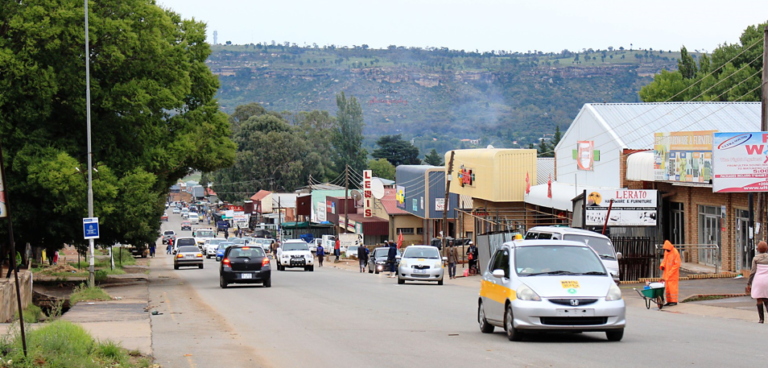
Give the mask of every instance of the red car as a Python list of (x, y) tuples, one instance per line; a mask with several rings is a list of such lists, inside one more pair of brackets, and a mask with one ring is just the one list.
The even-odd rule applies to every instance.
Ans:
[(161, 221), (167, 221), (165, 222), (169, 221), (169, 219), (167, 213), (164, 213), (161, 217)]
[(189, 221), (185, 221), (181, 223), (181, 230), (183, 231), (185, 230), (190, 231), (192, 230), (191, 225)]

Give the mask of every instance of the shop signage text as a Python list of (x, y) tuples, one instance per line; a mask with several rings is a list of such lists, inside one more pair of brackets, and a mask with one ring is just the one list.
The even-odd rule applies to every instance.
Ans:
[(595, 190), (590, 192), (587, 197), (586, 218), (586, 226), (604, 226), (608, 214), (608, 210), (611, 200), (613, 200), (610, 215), (608, 221), (608, 226), (656, 226), (657, 212), (657, 190), (639, 190), (622, 189), (618, 190)]
[(768, 192), (768, 134), (761, 132), (749, 132), (745, 133), (714, 133), (713, 161), (714, 167), (713, 192)]
[(712, 177), (712, 144), (713, 134), (717, 130), (707, 131), (663, 132), (654, 134), (654, 174), (656, 180), (662, 180), (686, 182), (695, 182), (708, 183)]
[(459, 184), (463, 187), (469, 186), (470, 187), (474, 187), (475, 175), (472, 169), (468, 169), (462, 164), (460, 168), (457, 172), (457, 177), (459, 180)]
[(364, 217), (372, 217), (373, 201), (373, 197), (371, 188), (372, 174), (372, 170), (363, 170), (363, 195), (364, 213)]

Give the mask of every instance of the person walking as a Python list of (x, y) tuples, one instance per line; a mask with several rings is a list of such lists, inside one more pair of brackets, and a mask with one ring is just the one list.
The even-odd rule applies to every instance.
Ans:
[(318, 258), (319, 267), (323, 267), (323, 263), (325, 254), (323, 246), (320, 244), (318, 244), (316, 252), (316, 254)]
[(340, 240), (337, 238), (335, 242), (334, 252), (335, 258), (335, 262), (339, 262), (340, 252)]
[(666, 304), (663, 306), (672, 306), (677, 305), (678, 299), (679, 275), (679, 271), (681, 264), (681, 259), (678, 250), (674, 247), (670, 241), (666, 240), (663, 246), (664, 252), (664, 257), (660, 268), (663, 272), (662, 279), (665, 283), (666, 293)]
[(367, 262), (367, 258), (366, 247), (362, 245), (361, 244), (358, 248), (357, 256), (359, 261), (359, 271), (360, 273), (364, 273)]
[(477, 264), (478, 250), (471, 240), (469, 246), (466, 253), (469, 265), (469, 274), (477, 274), (478, 272)]
[(396, 261), (397, 249), (394, 243), (390, 243), (390, 244), (387, 257), (387, 262), (389, 266), (390, 270), (390, 275), (387, 277), (392, 278), (397, 277), (395, 276), (396, 270)]
[(456, 264), (458, 261), (458, 257), (457, 250), (452, 241), (450, 241), (446, 246), (445, 252), (445, 256), (447, 259), (449, 275), (449, 279), (456, 279)]
[(149, 248), (150, 258), (154, 258), (156, 249), (156, 245), (155, 244), (151, 244)]
[(757, 246), (757, 250), (758, 254), (753, 258), (751, 272), (746, 289), (746, 292), (750, 294), (752, 298), (757, 300), (757, 307), (759, 319), (759, 323), (764, 323), (764, 305), (768, 310), (768, 253), (768, 244), (764, 241), (760, 241)]
[[(22, 258), (20, 252), (17, 251), (16, 253), (15, 266), (17, 274), (19, 272), (19, 268), (22, 263)], [(14, 268), (13, 263), (13, 259), (9, 257), (8, 259), (9, 263), (9, 267), (8, 271), (6, 275), (6, 279), (10, 279), (10, 277), (12, 273)]]
[(168, 241), (167, 250), (167, 254), (172, 254), (173, 240), (173, 238), (170, 238)]

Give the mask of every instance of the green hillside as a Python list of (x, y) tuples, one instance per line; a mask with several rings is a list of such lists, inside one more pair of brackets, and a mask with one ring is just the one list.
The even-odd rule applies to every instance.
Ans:
[(387, 49), (316, 47), (301, 47), (294, 45), (215, 45), (207, 62), (211, 70), (220, 77), (221, 85), (218, 97), (223, 109), (230, 114), (237, 105), (258, 101), (269, 110), (290, 111), (326, 110), (335, 113), (335, 95), (342, 91), (357, 97), (364, 107), (366, 142), (369, 147), (378, 135), (401, 133), (423, 151), (434, 148), (441, 152), (470, 144), (460, 139), (481, 139), (481, 146), (489, 143), (499, 147), (522, 146), (554, 131), (556, 124), (565, 130), (585, 102), (639, 102), (639, 88), (651, 81), (651, 76), (663, 69), (675, 69), (679, 52), (652, 50), (584, 50), (578, 53), (566, 51), (559, 53), (480, 53), (441, 49), (406, 48), (391, 46)]

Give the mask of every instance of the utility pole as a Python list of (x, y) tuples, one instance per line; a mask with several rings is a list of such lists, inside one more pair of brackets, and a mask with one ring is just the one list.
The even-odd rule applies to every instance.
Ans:
[[(763, 65), (761, 91), (761, 130), (764, 132), (768, 131), (768, 25), (764, 29), (764, 40), (763, 61)], [(768, 203), (765, 202), (766, 194), (764, 193), (760, 193), (758, 203), (764, 203), (764, 207), (758, 213), (758, 221), (763, 222), (763, 213), (768, 207)], [(762, 231), (761, 238), (765, 239), (766, 230)]]
[(281, 196), (278, 196), (278, 241), (280, 245), (283, 241), (282, 236), (282, 229), (281, 225), (282, 221), (281, 200)]
[[(87, 122), (87, 141), (88, 185), (88, 189), (87, 193), (88, 199), (88, 218), (94, 218), (93, 207), (92, 169), (91, 122), (90, 95), (90, 70), (89, 43), (88, 0), (84, 0), (85, 24), (85, 52), (86, 74), (86, 88)], [(92, 288), (95, 286), (94, 267), (95, 261), (94, 238), (89, 239), (89, 287)]]
[(448, 226), (447, 217), (449, 201), (450, 187), (452, 179), (452, 171), (455, 151), (451, 151), (451, 154), (446, 175), (446, 184), (444, 200), (443, 213), (443, 227), (442, 246), (445, 251), (447, 246)]
[(349, 180), (349, 165), (345, 165), (345, 191), (344, 208), (345, 220), (344, 229), (344, 233), (347, 233), (348, 226), (349, 222), (348, 215), (348, 205), (347, 200), (348, 202)]
[(312, 218), (313, 212), (312, 210), (314, 201), (312, 199), (312, 176), (310, 173), (309, 178), (309, 190), (310, 210), (309, 220), (310, 224), (312, 222)]

